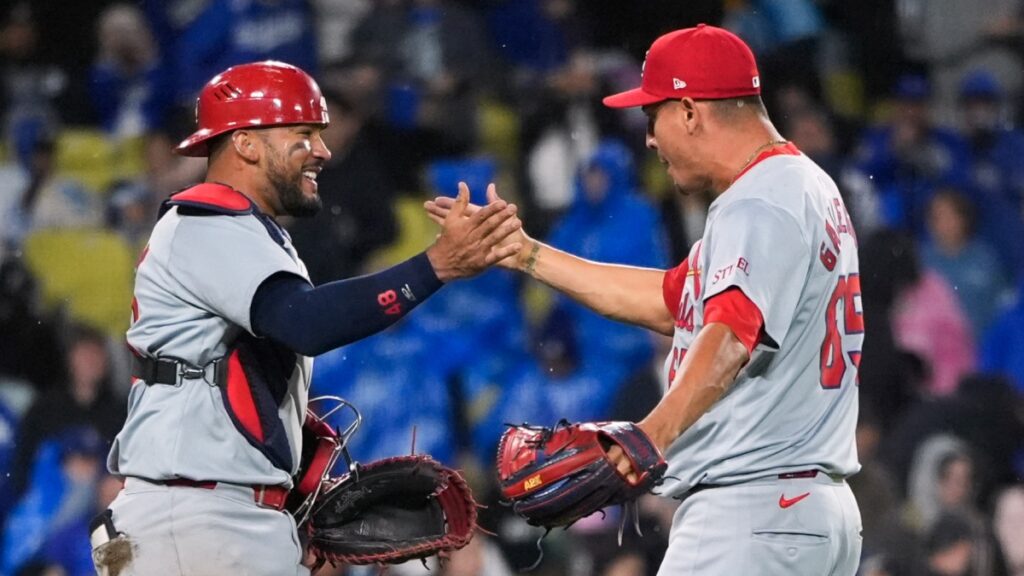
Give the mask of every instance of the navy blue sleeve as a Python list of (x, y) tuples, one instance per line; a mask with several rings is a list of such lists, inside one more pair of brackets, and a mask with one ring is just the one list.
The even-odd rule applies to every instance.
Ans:
[(265, 280), (256, 291), (250, 310), (253, 331), (256, 335), (269, 338), (300, 354), (314, 356), (374, 334), (393, 324), (444, 285), (437, 277), (425, 253), (421, 254), (386, 270), (372, 274), (328, 283), (313, 288), (305, 279), (289, 273), (277, 273)]

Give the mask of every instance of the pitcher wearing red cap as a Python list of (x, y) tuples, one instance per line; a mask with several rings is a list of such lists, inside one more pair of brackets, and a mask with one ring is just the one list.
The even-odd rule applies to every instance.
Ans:
[[(701, 24), (659, 37), (648, 51), (639, 87), (604, 99), (609, 107), (642, 107), (648, 118), (646, 146), (657, 154), (681, 194), (709, 191), (713, 196), (703, 237), (693, 245), (688, 258), (671, 270), (644, 269), (586, 261), (538, 242), (520, 230), (505, 241), (523, 244), (523, 251), (499, 264), (529, 274), (609, 318), (646, 327), (674, 339), (663, 369), (663, 400), (638, 424), (663, 452), (669, 465), (660, 495), (679, 500), (660, 576), (721, 575), (854, 575), (859, 564), (861, 519), (846, 478), (860, 470), (853, 436), (858, 414), (857, 372), (864, 335), (856, 236), (838, 189), (828, 175), (782, 136), (770, 121), (760, 97), (762, 82), (752, 51), (740, 38), (721, 28)], [(631, 463), (617, 447), (607, 453), (627, 480), (634, 474)], [(427, 211), (438, 221), (447, 215), (451, 200), (437, 199), (427, 204)]]
[(521, 244), (500, 242), (519, 226), (515, 207), (499, 200), (465, 218), (461, 215), (471, 193), (461, 183), (457, 207), (429, 248), (405, 262), (378, 273), (314, 286), (279, 217), (313, 215), (320, 207), (318, 175), (331, 154), (321, 136), (331, 120), (318, 84), (298, 67), (268, 60), (234, 66), (211, 79), (197, 97), (197, 130), (176, 148), (181, 155), (208, 157), (206, 181), (168, 197), (137, 267), (127, 343), (132, 352), (132, 381), (126, 422), (108, 456), (109, 471), (125, 478), (124, 489), (90, 528), (96, 567), (100, 575), (308, 575), (295, 519), (285, 510), (286, 502), (302, 501), (331, 470), (314, 470), (324, 440), (333, 442), (307, 411), (313, 356), (378, 332), (395, 322), (451, 280), (474, 275), (501, 258), (516, 254)]

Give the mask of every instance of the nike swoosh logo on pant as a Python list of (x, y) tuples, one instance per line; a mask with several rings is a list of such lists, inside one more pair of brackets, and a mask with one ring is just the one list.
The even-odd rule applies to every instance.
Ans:
[(785, 498), (784, 494), (780, 495), (779, 504), (780, 508), (786, 509), (790, 507), (804, 499), (810, 495), (810, 492), (805, 493), (790, 499)]

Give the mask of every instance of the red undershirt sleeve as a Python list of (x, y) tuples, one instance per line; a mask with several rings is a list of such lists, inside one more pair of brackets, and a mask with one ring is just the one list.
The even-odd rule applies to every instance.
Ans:
[(704, 325), (717, 322), (726, 324), (751, 354), (764, 331), (764, 322), (760, 309), (737, 287), (732, 287), (712, 297), (705, 302), (704, 313)]
[(689, 267), (688, 260), (684, 260), (677, 267), (666, 271), (663, 280), (662, 288), (663, 290), (663, 297), (666, 305), (672, 314), (673, 318), (677, 316), (684, 285), (687, 275)]

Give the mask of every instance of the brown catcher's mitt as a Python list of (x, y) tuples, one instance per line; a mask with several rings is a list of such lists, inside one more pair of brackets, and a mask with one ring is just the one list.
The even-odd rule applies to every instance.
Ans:
[(443, 556), (468, 544), (476, 527), (477, 505), (466, 482), (460, 474), (425, 455), (413, 455), (385, 459), (359, 466), (328, 487), (314, 503), (308, 525), (310, 551), (322, 562), (353, 564), (390, 564), (437, 555)]

